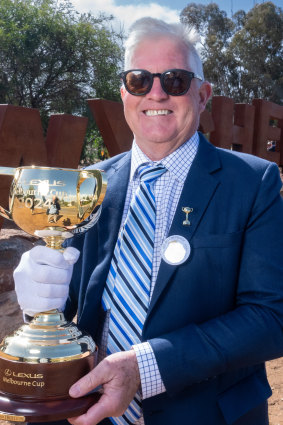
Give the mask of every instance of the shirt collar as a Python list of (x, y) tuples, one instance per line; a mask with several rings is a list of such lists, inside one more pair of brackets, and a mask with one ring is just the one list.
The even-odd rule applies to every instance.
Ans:
[(137, 169), (141, 164), (148, 163), (152, 165), (159, 163), (165, 166), (170, 173), (179, 181), (184, 182), (186, 178), (189, 169), (197, 152), (198, 147), (199, 143), (199, 136), (197, 131), (191, 138), (184, 143), (177, 149), (169, 155), (158, 161), (154, 162), (147, 157), (139, 147), (134, 139), (132, 147), (130, 179), (131, 182), (136, 176)]

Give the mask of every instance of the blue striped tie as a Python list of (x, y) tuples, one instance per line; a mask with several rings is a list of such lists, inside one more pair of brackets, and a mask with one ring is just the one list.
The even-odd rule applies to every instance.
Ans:
[[(110, 310), (109, 330), (107, 350), (107, 354), (131, 349), (132, 345), (140, 343), (142, 331), (148, 308), (149, 303), (155, 228), (155, 198), (152, 185), (167, 169), (160, 164), (153, 167), (149, 165), (141, 165), (138, 169), (140, 184), (132, 201), (122, 230), (116, 244), (102, 301), (105, 310)], [(119, 425), (133, 424), (141, 415), (141, 400), (137, 393), (134, 399), (121, 417), (110, 418), (113, 423)]]

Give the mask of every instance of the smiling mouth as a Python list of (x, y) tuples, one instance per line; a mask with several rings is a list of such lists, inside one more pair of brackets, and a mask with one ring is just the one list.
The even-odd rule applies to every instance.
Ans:
[(170, 110), (163, 109), (165, 110), (145, 110), (144, 113), (146, 116), (165, 116), (170, 114), (173, 112)]

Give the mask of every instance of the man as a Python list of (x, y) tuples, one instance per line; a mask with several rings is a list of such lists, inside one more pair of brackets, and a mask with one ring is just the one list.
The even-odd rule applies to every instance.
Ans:
[(48, 222), (51, 223), (56, 223), (58, 220), (60, 208), (59, 200), (58, 200), (57, 196), (53, 196), (52, 200), (48, 213)]
[[(203, 78), (201, 64), (196, 52), (181, 26), (170, 25), (145, 17), (134, 24), (126, 45), (125, 69), (121, 91), (126, 119), (135, 136), (132, 151), (113, 158), (96, 166), (107, 171), (108, 185), (99, 222), (83, 236), (74, 239), (63, 255), (40, 246), (25, 254), (15, 274), (17, 293), (21, 300), (21, 284), (32, 279), (35, 286), (47, 285), (54, 298), (46, 298), (46, 309), (64, 306), (72, 267), (65, 258), (73, 256), (72, 263), (78, 258), (76, 248), (82, 253), (75, 267), (64, 314), (70, 319), (78, 312), (78, 325), (92, 335), (102, 348), (107, 345), (110, 355), (101, 361), (97, 367), (70, 389), (70, 396), (79, 397), (102, 385), (103, 396), (85, 415), (68, 419), (73, 425), (116, 424), (132, 423), (154, 425), (190, 424), (197, 425), (268, 425), (267, 400), (271, 393), (266, 377), (264, 362), (283, 354), (283, 296), (282, 227), (283, 207), (279, 192), (281, 185), (277, 165), (251, 156), (215, 148), (197, 131), (200, 116), (211, 94), (211, 87)], [(152, 259), (145, 267), (150, 268), (150, 286), (144, 290), (134, 288), (135, 277), (121, 279), (122, 272), (129, 274), (126, 263), (134, 264), (130, 251), (135, 251), (134, 243), (128, 243), (126, 238), (148, 226), (143, 211), (149, 202), (153, 204), (154, 244)], [(140, 318), (140, 332), (126, 332), (124, 326), (133, 326), (132, 313)], [(160, 175), (153, 184), (143, 181), (145, 174), (151, 172), (153, 164)], [(145, 317), (139, 312), (140, 298), (147, 304), (145, 293), (149, 294)], [(33, 314), (32, 300), (20, 303), (24, 311)], [(143, 231), (146, 247), (151, 245), (148, 231)], [(143, 262), (144, 252), (133, 252), (139, 262)], [(104, 343), (101, 324), (108, 334)], [(115, 341), (123, 347), (115, 353)], [(106, 320), (101, 323), (102, 304)], [(142, 204), (138, 214), (135, 209), (138, 201)], [(43, 257), (49, 266), (41, 265)], [(147, 280), (142, 277), (141, 288)], [(119, 299), (119, 290), (124, 291)]]

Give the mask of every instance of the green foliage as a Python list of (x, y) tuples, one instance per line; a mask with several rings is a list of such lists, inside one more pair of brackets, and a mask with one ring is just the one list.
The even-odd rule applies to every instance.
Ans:
[(103, 140), (99, 132), (99, 131), (94, 124), (88, 131), (86, 136), (82, 154), (81, 161), (81, 166), (85, 166), (90, 165), (98, 161), (102, 161), (108, 158), (109, 156), (107, 149), (104, 144)]
[(91, 14), (78, 14), (68, 0), (0, 0), (0, 103), (6, 103), (40, 109), (45, 128), (51, 112), (86, 115), (86, 98), (100, 97), (115, 100), (119, 100), (119, 80), (118, 75), (121, 67), (122, 51), (122, 36), (109, 28), (112, 17), (102, 15), (95, 17)]
[(265, 2), (257, 5), (247, 13), (241, 10), (235, 13), (230, 20), (224, 12), (213, 2), (206, 6), (193, 3), (188, 4), (181, 13), (180, 20), (191, 27), (195, 27), (201, 35), (202, 45), (201, 54), (203, 61), (205, 76), (213, 85), (214, 95), (222, 95), (231, 97), (237, 102), (251, 102), (253, 98), (263, 98), (283, 105), (283, 46), (282, 42), (283, 26), (283, 13), (281, 8), (277, 7), (271, 2)]

